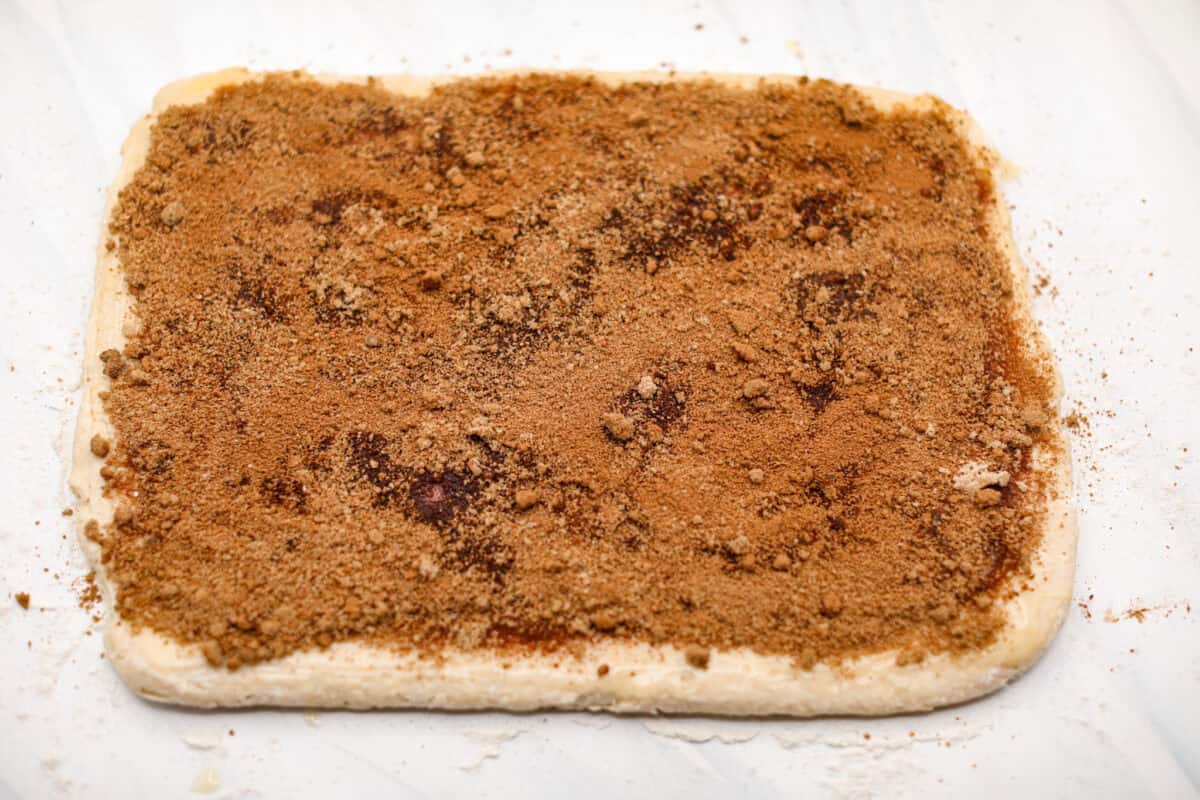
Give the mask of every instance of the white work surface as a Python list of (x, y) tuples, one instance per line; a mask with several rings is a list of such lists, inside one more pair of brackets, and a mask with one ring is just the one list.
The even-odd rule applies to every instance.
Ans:
[[(359, 791), (392, 797), (861, 797), (1193, 797), (1200, 791), (1200, 608), (1200, 473), (1200, 6), (1193, 2), (999, 3), (783, 3), (755, 8), (746, 2), (606, 3), (604, 10), (534, 2), (281, 2), (254, 7), (246, 0), (192, 0), (186, 3), (0, 0), (0, 412), (5, 440), (0, 467), (0, 797), (189, 797), (194, 785), (219, 797), (312, 797)], [(1006, 189), (1017, 240), (1034, 276), (1049, 279), (1034, 306), (1062, 366), (1065, 412), (1078, 409), (1089, 421), (1073, 438), (1080, 528), (1076, 598), (1060, 636), (1026, 677), (987, 699), (934, 713), (886, 719), (792, 721), (626, 718), (590, 714), (198, 712), (155, 706), (132, 696), (101, 658), (99, 628), (76, 601), (85, 567), (73, 535), (65, 460), (77, 410), (82, 336), (90, 296), (103, 190), (116, 173), (119, 145), (160, 86), (177, 78), (233, 65), (352, 73), (474, 73), (490, 68), (676, 69), (817, 75), (912, 92), (930, 91), (971, 112), (1020, 174)], [(21, 590), (33, 595), (27, 612), (12, 599)]]

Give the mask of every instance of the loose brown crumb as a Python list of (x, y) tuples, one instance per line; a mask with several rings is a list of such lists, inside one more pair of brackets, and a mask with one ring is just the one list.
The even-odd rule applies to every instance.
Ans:
[(610, 631), (617, 627), (618, 621), (616, 617), (609, 611), (603, 610), (594, 613), (591, 618), (592, 625), (598, 630), (603, 631)]
[[(77, 591), (77, 601), (78, 607), (87, 611), (93, 611), (99, 604), (102, 598), (101, 593), (95, 579), (94, 571), (88, 573), (83, 579)], [(99, 614), (93, 614), (93, 621), (99, 621)]]
[(755, 363), (758, 359), (758, 355), (757, 351), (752, 345), (739, 341), (735, 341), (731, 346), (738, 358), (743, 361), (749, 363)]
[(1090, 426), (1090, 420), (1085, 414), (1081, 413), (1077, 410), (1074, 410), (1064, 417), (1063, 422), (1067, 427), (1074, 431), (1086, 431)]
[(122, 354), (118, 350), (110, 348), (101, 352), (99, 357), (104, 366), (104, 371), (105, 375), (112, 379), (118, 378), (125, 371), (125, 360)]
[(215, 640), (207, 640), (201, 643), (201, 649), (205, 658), (210, 665), (216, 666), (221, 665), (223, 661), (221, 649), (219, 643)]
[(531, 508), (538, 504), (541, 500), (541, 495), (537, 490), (523, 489), (516, 492), (514, 500), (517, 509), (523, 511)]
[[(218, 91), (205, 103), (163, 111), (154, 126), (148, 159), (121, 194), (109, 230), (138, 319), (123, 347), (100, 354), (112, 388), (103, 401), (116, 430), (99, 466), (117, 515), (84, 531), (101, 546), (122, 619), (198, 646), (210, 664), (231, 669), (350, 639), (429, 654), (445, 647), (576, 652), (597, 639), (674, 645), (705, 653), (737, 646), (791, 657), (804, 668), (870, 651), (962, 652), (987, 645), (1005, 623), (999, 602), (1012, 576), (1028, 573), (1044, 515), (1031, 449), (1056, 443), (1049, 380), (1026, 355), (1012, 317), (1012, 276), (990, 233), (993, 183), (944, 111), (875, 113), (853, 89), (815, 80), (736, 91), (714, 84), (605, 86), (589, 79), (536, 76), (450, 83), (422, 98), (398, 98), (375, 86), (329, 86), (278, 76)], [(974, 463), (982, 484), (957, 489), (954, 477)]]
[(692, 645), (685, 648), (685, 658), (690, 665), (698, 669), (708, 669), (710, 658), (710, 649), (700, 646)]
[(107, 456), (110, 450), (110, 445), (109, 440), (98, 434), (93, 436), (90, 442), (90, 449), (93, 455), (99, 458), (103, 458)]
[(30, 594), (26, 592), (19, 592), (14, 595), (17, 604), (23, 609), (28, 610), (30, 603)]
[(766, 380), (757, 378), (747, 381), (742, 388), (742, 396), (748, 399), (752, 399), (765, 396), (769, 391), (770, 385)]

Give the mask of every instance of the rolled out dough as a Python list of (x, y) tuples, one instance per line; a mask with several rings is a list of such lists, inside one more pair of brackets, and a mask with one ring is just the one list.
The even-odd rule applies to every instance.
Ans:
[[(1034, 451), (1034, 467), (1051, 471), (1046, 480), (1049, 509), (1040, 547), (1032, 560), (1033, 578), (1004, 605), (1008, 624), (991, 647), (963, 655), (935, 654), (914, 665), (898, 666), (894, 650), (802, 670), (785, 657), (761, 655), (747, 650), (714, 651), (706, 671), (690, 667), (681, 649), (640, 644), (595, 643), (580, 658), (533, 654), (517, 657), (451, 650), (438, 659), (399, 654), (352, 641), (232, 670), (210, 667), (197, 646), (185, 646), (147, 629), (135, 632), (114, 612), (115, 585), (105, 576), (98, 545), (81, 534), (80, 541), (95, 569), (107, 608), (104, 642), (108, 658), (131, 689), (152, 700), (194, 706), (409, 707), (524, 710), (550, 707), (630, 712), (811, 716), (835, 714), (876, 715), (922, 710), (963, 701), (991, 692), (1019, 675), (1037, 659), (1061, 624), (1070, 601), (1077, 532), (1072, 508), (1070, 463), (1062, 430), (1054, 429), (1056, 458)], [(114, 433), (98, 395), (107, 385), (97, 354), (121, 346), (134, 321), (116, 253), (106, 251), (102, 233), (92, 311), (86, 338), (83, 399), (74, 444), (72, 486), (79, 497), (77, 519), (107, 522), (115, 509), (104, 489), (88, 443), (96, 433), (110, 438)], [(171, 105), (202, 103), (217, 87), (257, 80), (260, 76), (240, 68), (190, 78), (167, 86), (156, 96), (151, 113), (135, 124), (124, 146), (121, 168), (108, 194), (105, 226), (119, 192), (145, 160), (156, 115)], [(1017, 254), (1005, 204), (996, 202), (991, 227), (1013, 273), (1017, 319), (1030, 357), (1052, 370), (1050, 355), (1031, 317), (1027, 273)], [(593, 76), (604, 83), (708, 79), (739, 87), (796, 80), (790, 77), (603, 73)], [(901, 105), (920, 110), (940, 103), (936, 99), (859, 87), (882, 111)], [(380, 79), (384, 89), (417, 97), (452, 79), (399, 76)], [(950, 112), (965, 137), (990, 166), (997, 163), (978, 128), (964, 113)], [(366, 78), (315, 76), (324, 83), (365, 82)], [(607, 676), (596, 674), (600, 664), (611, 665)]]

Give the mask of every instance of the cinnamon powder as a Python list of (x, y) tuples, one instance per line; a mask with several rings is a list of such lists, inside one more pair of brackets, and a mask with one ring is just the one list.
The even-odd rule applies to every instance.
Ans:
[(145, 164), (122, 193), (110, 225), (139, 323), (123, 351), (102, 354), (112, 385), (104, 403), (117, 435), (93, 449), (119, 507), (113, 523), (96, 530), (123, 619), (201, 647), (211, 663), (233, 667), (350, 639), (434, 654), (445, 647), (574, 651), (594, 638), (678, 644), (706, 665), (710, 647), (789, 655), (802, 665), (895, 648), (902, 663), (987, 645), (1003, 622), (997, 606), (1010, 576), (1028, 569), (1044, 512), (1028, 453), (1045, 435), (1050, 384), (1014, 338), (1011, 274), (986, 225), (995, 196), (990, 177), (942, 111), (878, 113), (852, 89), (822, 81), (740, 90), (709, 83), (604, 85), (585, 78), (542, 76), (453, 82), (421, 100), (392, 95), (376, 84), (329, 87), (293, 74), (220, 90), (206, 102), (161, 113)]

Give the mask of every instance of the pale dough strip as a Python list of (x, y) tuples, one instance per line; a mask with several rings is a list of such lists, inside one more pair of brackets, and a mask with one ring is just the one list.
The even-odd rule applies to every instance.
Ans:
[[(449, 650), (440, 660), (401, 654), (351, 641), (233, 670), (209, 667), (198, 646), (185, 646), (147, 629), (136, 633), (114, 611), (115, 586), (104, 573), (98, 545), (81, 534), (80, 541), (96, 573), (106, 606), (105, 647), (108, 659), (131, 689), (152, 700), (201, 707), (240, 706), (490, 708), (521, 710), (551, 707), (630, 712), (811, 716), (836, 714), (877, 715), (921, 710), (961, 702), (993, 691), (1019, 675), (1037, 659), (1060, 626), (1070, 602), (1077, 537), (1068, 451), (1062, 429), (1053, 427), (1055, 458), (1034, 450), (1034, 469), (1053, 470), (1047, 477), (1049, 514), (1028, 585), (1003, 606), (1008, 625), (988, 649), (961, 655), (935, 654), (916, 664), (897, 666), (895, 650), (802, 671), (787, 657), (761, 655), (746, 649), (713, 652), (707, 670), (691, 668), (679, 648), (621, 643), (592, 643), (581, 657), (550, 654), (517, 656)], [(109, 385), (97, 355), (106, 348), (122, 348), (131, 305), (115, 252), (106, 251), (107, 223), (120, 191), (145, 161), (155, 116), (169, 106), (202, 103), (216, 88), (261, 79), (261, 75), (238, 68), (182, 80), (164, 88), (154, 100), (153, 111), (134, 126), (122, 149), (123, 161), (107, 198), (91, 316), (85, 342), (83, 396), (74, 445), (71, 486), (80, 499), (75, 512), (81, 523), (111, 520), (114, 506), (107, 497), (88, 443), (96, 433), (111, 439), (114, 431), (97, 394)], [(1050, 354), (1032, 318), (1028, 277), (1015, 249), (1007, 207), (997, 199), (990, 227), (1012, 270), (1017, 323), (1027, 352), (1055, 380), (1055, 400), (1060, 391)], [(597, 73), (592, 76), (611, 86), (630, 81), (713, 80), (746, 89), (767, 82), (794, 83), (792, 76), (681, 75), (670, 77), (657, 73)], [(943, 106), (936, 99), (856, 86), (883, 112), (900, 105), (915, 109)], [(421, 96), (453, 78), (381, 77), (383, 88), (401, 95)], [(977, 126), (964, 113), (948, 111), (985, 165), (999, 164)], [(325, 83), (366, 82), (366, 77), (312, 76)], [(604, 678), (596, 672), (602, 663), (611, 667)]]

